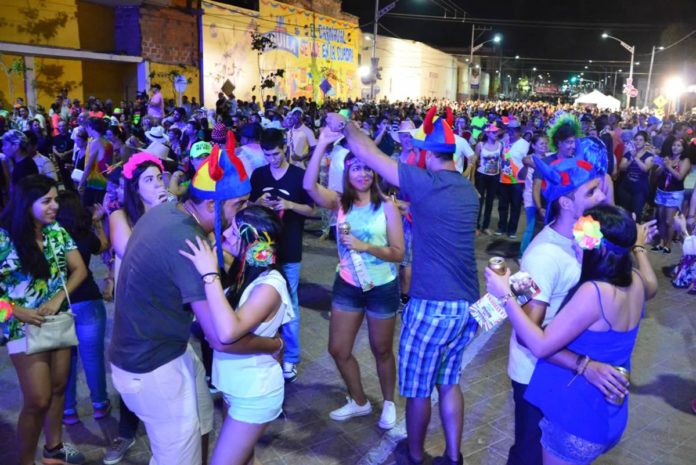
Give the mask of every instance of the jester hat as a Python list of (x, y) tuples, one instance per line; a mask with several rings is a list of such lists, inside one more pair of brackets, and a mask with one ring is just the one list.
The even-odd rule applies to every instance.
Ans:
[[(225, 148), (217, 144), (213, 146), (210, 156), (203, 162), (194, 175), (190, 187), (192, 195), (201, 200), (215, 200), (215, 234), (216, 244), (221, 244), (222, 221), (222, 203), (226, 200), (232, 199), (248, 195), (251, 190), (250, 180), (242, 162), (235, 154), (236, 141), (232, 131), (227, 131)], [(222, 269), (223, 263), (222, 248), (218, 246), (217, 251), (219, 264)]]
[(446, 119), (436, 117), (437, 107), (433, 106), (427, 113), (422, 124), (415, 133), (413, 137), (413, 145), (421, 149), (437, 152), (446, 153), (454, 153), (456, 150), (456, 143), (454, 134), (451, 128), (453, 123), (453, 116), (451, 108), (446, 107)]
[(584, 137), (576, 141), (576, 154), (575, 158), (584, 160), (590, 163), (593, 167), (601, 175), (607, 174), (608, 168), (608, 154), (606, 146), (602, 140), (595, 137)]
[[(572, 158), (568, 158), (561, 161), (548, 164), (536, 156), (534, 156), (535, 167), (539, 172), (543, 178), (541, 186), (542, 193), (549, 204), (562, 196), (566, 196), (584, 184), (604, 174), (591, 163), (582, 157)], [(551, 208), (547, 208), (545, 222), (549, 222)]]

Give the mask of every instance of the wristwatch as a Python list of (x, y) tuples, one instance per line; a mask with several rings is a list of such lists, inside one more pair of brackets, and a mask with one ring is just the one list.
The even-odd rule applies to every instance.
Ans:
[(202, 275), (202, 279), (205, 284), (211, 284), (215, 282), (216, 280), (220, 278), (220, 277), (219, 273), (209, 273)]

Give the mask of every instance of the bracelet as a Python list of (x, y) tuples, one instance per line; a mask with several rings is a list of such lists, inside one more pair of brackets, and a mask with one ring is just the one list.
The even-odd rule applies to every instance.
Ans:
[(591, 360), (589, 356), (585, 355), (582, 360), (580, 365), (576, 371), (577, 375), (583, 375), (588, 365)]
[(278, 356), (282, 351), (284, 347), (284, 341), (282, 337), (280, 337), (276, 338), (280, 341), (280, 346), (272, 355), (274, 358)]
[(508, 293), (498, 299), (499, 302), (501, 306), (504, 306), (510, 298), (514, 296), (515, 295), (511, 292), (508, 292)]
[(577, 377), (583, 375), (590, 361), (590, 357), (586, 355), (578, 355), (578, 358), (576, 362), (576, 373), (567, 385), (568, 387), (575, 381)]
[(637, 249), (638, 250), (644, 252), (646, 252), (646, 248), (644, 246), (640, 245), (635, 245), (630, 249), (635, 253)]

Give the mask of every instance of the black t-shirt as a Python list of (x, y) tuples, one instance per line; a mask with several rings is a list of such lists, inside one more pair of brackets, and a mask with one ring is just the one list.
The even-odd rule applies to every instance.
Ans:
[(14, 164), (14, 168), (12, 172), (11, 181), (12, 185), (16, 185), (20, 180), (30, 175), (35, 174), (40, 174), (36, 165), (33, 159), (29, 157), (25, 157), (25, 158), (18, 162)]
[[(288, 169), (281, 179), (276, 180), (271, 173), (270, 165), (257, 168), (252, 174), (251, 179), (252, 190), (250, 196), (250, 201), (255, 201), (264, 194), (268, 192), (271, 196), (280, 197), (295, 203), (312, 205), (313, 202), (302, 186), (305, 170), (294, 165), (289, 165)], [(292, 211), (284, 211), (281, 216), (283, 223), (283, 231), (279, 246), (278, 259), (279, 263), (293, 263), (300, 262), (302, 258), (302, 239), (305, 217)]]
[(193, 316), (189, 303), (206, 300), (204, 283), (191, 261), (179, 254), (178, 250), (189, 250), (185, 240), (195, 241), (196, 237), (206, 238), (204, 232), (192, 217), (178, 209), (176, 203), (167, 202), (150, 210), (138, 220), (129, 239), (121, 265), (116, 289), (114, 323), (109, 354), (112, 363), (122, 369), (134, 373), (147, 373), (179, 357), (186, 351)]
[(92, 273), (89, 267), (91, 256), (98, 254), (101, 247), (101, 244), (97, 236), (91, 231), (87, 236), (75, 240), (79, 252), (87, 268), (88, 274), (87, 278), (82, 282), (80, 286), (71, 293), (70, 297), (72, 303), (84, 302), (94, 300), (102, 300), (102, 295), (99, 288), (94, 280)]
[(74, 142), (69, 135), (65, 135), (61, 134), (53, 138), (52, 145), (58, 152), (63, 153), (72, 150), (74, 146)]

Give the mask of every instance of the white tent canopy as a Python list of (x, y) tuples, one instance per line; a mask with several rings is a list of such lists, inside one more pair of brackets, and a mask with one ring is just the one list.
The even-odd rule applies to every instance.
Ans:
[(614, 111), (620, 109), (621, 107), (621, 101), (611, 96), (605, 96), (605, 99), (603, 105), (597, 105), (600, 107), (604, 107)]
[(618, 110), (621, 106), (621, 102), (613, 97), (604, 95), (596, 89), (589, 93), (581, 96), (575, 100), (575, 104), (584, 105), (592, 105), (602, 109)]
[(575, 104), (593, 105), (597, 105), (598, 106), (604, 102), (606, 96), (597, 90), (596, 89), (591, 92), (587, 94), (582, 95), (575, 100)]

